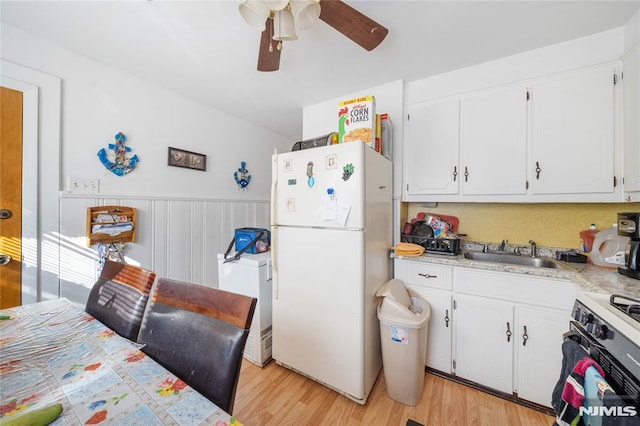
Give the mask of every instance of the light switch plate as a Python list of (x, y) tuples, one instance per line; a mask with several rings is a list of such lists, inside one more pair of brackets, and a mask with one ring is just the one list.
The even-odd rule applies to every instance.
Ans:
[(93, 178), (73, 177), (69, 176), (68, 179), (68, 186), (67, 191), (73, 193), (99, 193), (99, 178)]

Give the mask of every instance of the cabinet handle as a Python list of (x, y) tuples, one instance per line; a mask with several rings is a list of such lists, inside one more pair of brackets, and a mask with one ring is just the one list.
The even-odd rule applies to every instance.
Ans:
[(465, 182), (469, 181), (468, 180), (469, 173), (468, 172), (467, 166), (465, 166), (465, 170), (464, 174), (465, 178)]
[(523, 340), (523, 346), (526, 346), (526, 343), (528, 339), (527, 328), (526, 324), (524, 327), (523, 325), (524, 333), (522, 336)]
[(510, 342), (510, 338), (512, 334), (510, 330), (510, 324), (511, 323), (507, 322), (507, 328), (506, 333), (507, 337), (507, 341)]
[(449, 317), (448, 310), (445, 310), (445, 324), (448, 329), (449, 323)]
[(418, 273), (418, 275), (423, 277), (426, 278), (437, 278), (437, 276), (426, 273)]
[(457, 166), (454, 166), (453, 176), (453, 180), (455, 183), (457, 176)]
[(536, 161), (536, 170), (535, 168), (536, 175), (536, 179), (539, 180), (541, 169), (539, 165), (539, 162)]

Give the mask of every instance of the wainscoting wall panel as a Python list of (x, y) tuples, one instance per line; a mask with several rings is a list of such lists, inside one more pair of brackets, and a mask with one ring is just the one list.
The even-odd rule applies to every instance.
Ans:
[(61, 257), (59, 270), (60, 286), (60, 295), (68, 298), (77, 304), (84, 305), (90, 289), (96, 281), (99, 274), (98, 246), (86, 247), (85, 228), (86, 208), (94, 206), (119, 205), (137, 208), (136, 241), (125, 245), (123, 252), (127, 263), (138, 265), (156, 272), (158, 277), (165, 277), (214, 287), (218, 286), (217, 271), (217, 255), (224, 252), (233, 238), (235, 228), (252, 227), (269, 228), (270, 201), (256, 200), (224, 200), (135, 197), (99, 197), (95, 195), (61, 193), (60, 236)]

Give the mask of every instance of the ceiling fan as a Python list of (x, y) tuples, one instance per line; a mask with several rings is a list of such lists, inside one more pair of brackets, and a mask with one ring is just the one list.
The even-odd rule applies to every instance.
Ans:
[(382, 42), (388, 33), (388, 29), (379, 24), (340, 0), (245, 0), (239, 7), (241, 15), (249, 25), (262, 32), (259, 50), (257, 67), (258, 71), (275, 71), (279, 69), (282, 41), (296, 40), (295, 28), (304, 29), (311, 27), (319, 18), (350, 39), (368, 51), (372, 50)]

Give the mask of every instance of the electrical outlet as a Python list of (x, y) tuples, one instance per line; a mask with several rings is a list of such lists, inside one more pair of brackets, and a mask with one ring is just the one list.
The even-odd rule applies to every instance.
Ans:
[(74, 193), (99, 193), (99, 180), (100, 179), (96, 178), (68, 177), (68, 191)]

